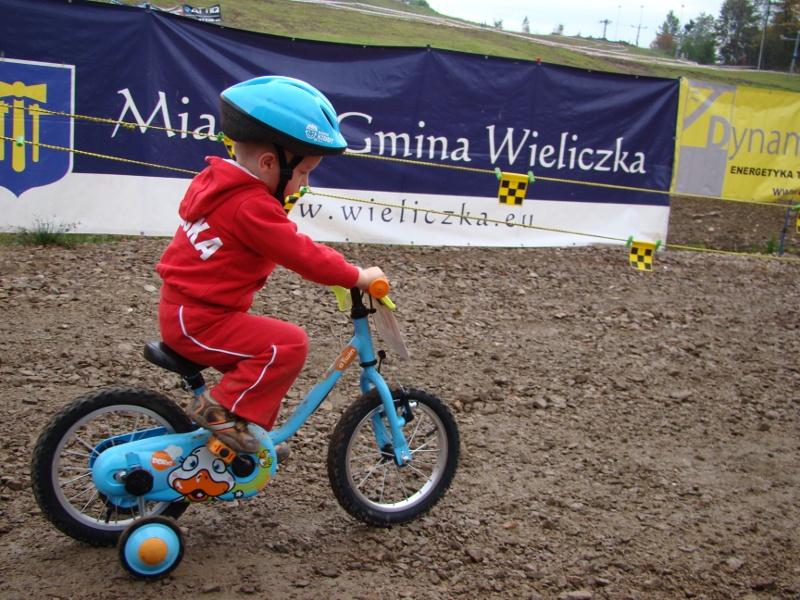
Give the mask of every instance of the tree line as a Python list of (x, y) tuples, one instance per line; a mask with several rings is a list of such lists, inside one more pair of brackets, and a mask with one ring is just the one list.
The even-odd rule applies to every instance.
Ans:
[(718, 17), (703, 13), (683, 24), (670, 9), (650, 48), (659, 49), (672, 56), (685, 58), (703, 64), (715, 63), (775, 70), (788, 70), (793, 66), (797, 69), (800, 57), (793, 57), (800, 25), (800, 0), (724, 0)]

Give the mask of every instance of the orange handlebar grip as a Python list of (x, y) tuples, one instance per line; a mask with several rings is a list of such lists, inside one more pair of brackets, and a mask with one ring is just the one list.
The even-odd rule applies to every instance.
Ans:
[(379, 299), (384, 297), (388, 294), (390, 290), (390, 286), (388, 280), (384, 278), (379, 278), (374, 280), (369, 284), (368, 289), (368, 293), (373, 297)]

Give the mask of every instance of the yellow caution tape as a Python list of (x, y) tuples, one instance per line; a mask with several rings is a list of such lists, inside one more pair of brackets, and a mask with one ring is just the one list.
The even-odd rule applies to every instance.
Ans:
[(223, 143), (227, 151), (230, 158), (235, 160), (235, 156), (233, 144), (233, 140), (223, 133), (225, 132), (219, 132), (217, 135), (217, 139)]
[(283, 206), (286, 213), (288, 214), (294, 206), (299, 199), (309, 191), (308, 186), (302, 186), (296, 193), (286, 196)]

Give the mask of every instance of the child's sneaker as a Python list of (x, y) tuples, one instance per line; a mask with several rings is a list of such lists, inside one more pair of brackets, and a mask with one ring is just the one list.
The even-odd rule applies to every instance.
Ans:
[(220, 440), (238, 452), (253, 453), (259, 450), (260, 444), (257, 439), (249, 433), (246, 422), (230, 412), (211, 398), (206, 392), (193, 399), (188, 411), (191, 417), (201, 426), (210, 431)]

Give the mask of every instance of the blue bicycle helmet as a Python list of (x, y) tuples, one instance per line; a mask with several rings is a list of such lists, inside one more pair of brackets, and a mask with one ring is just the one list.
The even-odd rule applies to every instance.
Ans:
[[(268, 142), (276, 146), (281, 172), (280, 183), (275, 195), (282, 201), (284, 188), (292, 176), (293, 170), (305, 156), (319, 156), (341, 154), (346, 150), (347, 144), (340, 131), (337, 115), (331, 103), (319, 90), (300, 80), (279, 76), (264, 76), (245, 81), (228, 88), (221, 93), (221, 123), (223, 132), (232, 140), (243, 142)], [(295, 157), (289, 162), (284, 151), (290, 151)]]

